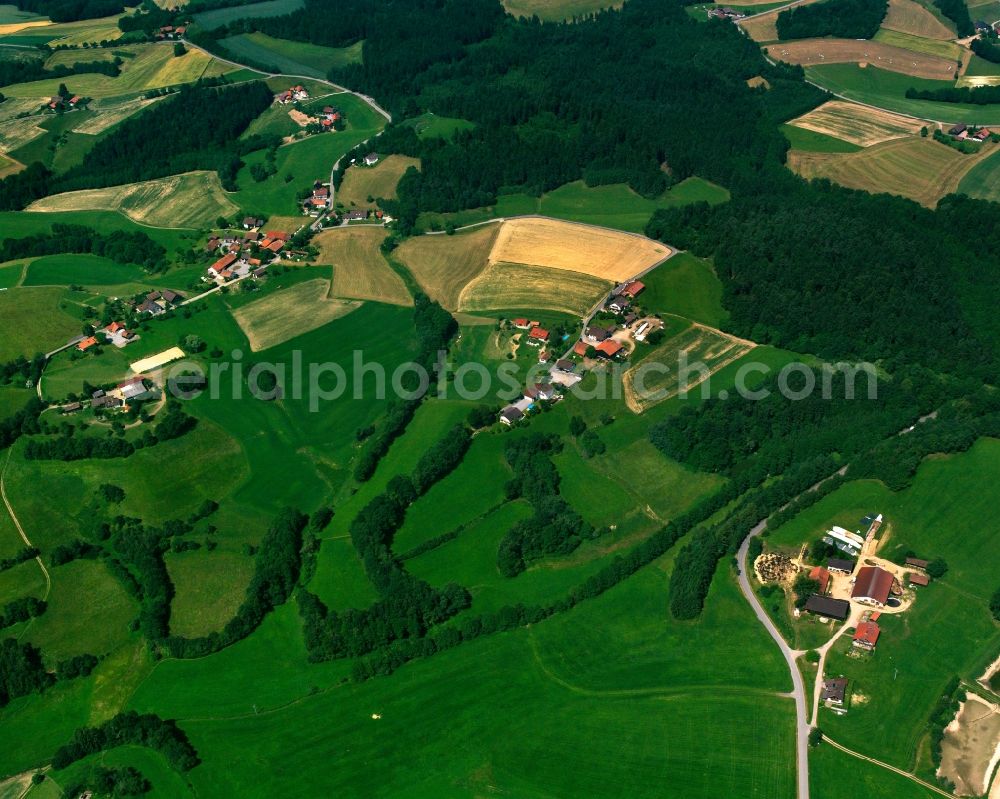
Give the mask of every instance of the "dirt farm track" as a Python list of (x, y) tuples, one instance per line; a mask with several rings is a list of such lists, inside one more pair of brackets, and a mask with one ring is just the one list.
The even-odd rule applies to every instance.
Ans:
[(766, 48), (767, 54), (774, 59), (807, 66), (828, 63), (857, 63), (865, 66), (870, 65), (920, 78), (948, 80), (953, 78), (957, 68), (955, 62), (939, 56), (924, 54), (873, 41), (861, 41), (831, 38), (827, 39), (811, 39), (773, 44)]

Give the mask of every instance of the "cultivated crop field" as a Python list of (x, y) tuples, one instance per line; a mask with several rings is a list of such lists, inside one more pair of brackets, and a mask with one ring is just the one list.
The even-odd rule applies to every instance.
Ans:
[(914, 77), (942, 80), (953, 79), (957, 69), (955, 62), (941, 56), (918, 53), (891, 45), (878, 42), (828, 38), (784, 42), (769, 46), (766, 52), (773, 58), (804, 66), (821, 64), (852, 63), (868, 66), (873, 66)]
[(882, 28), (924, 38), (946, 41), (955, 38), (955, 32), (937, 18), (928, 10), (914, 0), (889, 0), (889, 6), (887, 14), (882, 24)]
[(17, 84), (1, 89), (5, 95), (17, 98), (42, 98), (56, 94), (61, 83), (65, 83), (72, 91), (94, 98), (105, 98), (141, 92), (154, 88), (159, 88), (194, 81), (203, 76), (214, 59), (199, 51), (191, 50), (181, 57), (175, 57), (171, 47), (151, 44), (147, 45), (130, 45), (130, 51), (135, 52), (137, 57), (123, 60), (121, 75), (117, 77), (96, 73), (87, 73), (66, 78), (54, 78)]
[(828, 135), (864, 147), (899, 138), (903, 138), (917, 134), (923, 125), (921, 121), (889, 112), (838, 100), (832, 100), (788, 123), (796, 127)]
[(314, 238), (313, 243), (320, 251), (316, 263), (333, 265), (331, 297), (370, 300), (398, 305), (412, 305), (412, 299), (402, 279), (390, 266), (378, 249), (388, 234), (384, 228), (359, 226), (339, 228), (324, 231)]
[(137, 222), (160, 227), (197, 228), (211, 224), (220, 216), (230, 216), (239, 209), (222, 189), (217, 172), (197, 171), (148, 181), (106, 188), (75, 191), (44, 198), (30, 205), (28, 211), (49, 212), (92, 210), (104, 210), (119, 211)]
[[(640, 363), (626, 371), (623, 377), (626, 405), (635, 413), (641, 413), (679, 394), (684, 387), (689, 394), (698, 396), (699, 386), (711, 376), (750, 352), (757, 346), (754, 342), (738, 338), (699, 324), (693, 324), (662, 343)], [(682, 352), (691, 370), (682, 386), (678, 367)], [(668, 371), (649, 370), (650, 363), (661, 363)], [(697, 364), (704, 364), (704, 370), (693, 368)]]
[(271, 292), (259, 299), (248, 303), (234, 310), (233, 315), (248, 340), (253, 351), (265, 350), (322, 326), (357, 309), (360, 302), (329, 299), (330, 283), (321, 279), (313, 279)]
[(376, 200), (380, 198), (392, 199), (396, 197), (396, 187), (400, 179), (407, 169), (412, 166), (419, 169), (420, 164), (419, 159), (398, 155), (391, 155), (381, 160), (375, 167), (353, 166), (346, 171), (342, 185), (336, 192), (336, 202), (349, 207), (353, 206), (368, 207), (371, 203), (368, 198)]
[(591, 308), (614, 286), (613, 282), (580, 273), (516, 263), (490, 262), (486, 269), (464, 287), (458, 298), (457, 310), (469, 312), (536, 307), (582, 315)]
[(840, 154), (793, 152), (789, 154), (788, 166), (804, 178), (825, 178), (849, 187), (876, 193), (897, 194), (914, 200), (928, 207), (933, 207), (941, 197), (956, 190), (965, 175), (994, 152), (993, 145), (984, 144), (978, 153), (964, 154), (946, 145), (925, 138), (912, 138), (881, 143), (855, 153)]

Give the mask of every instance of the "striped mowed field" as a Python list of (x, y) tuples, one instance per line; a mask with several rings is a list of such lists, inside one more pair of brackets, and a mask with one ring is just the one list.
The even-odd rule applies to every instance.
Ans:
[(864, 147), (899, 138), (903, 138), (918, 134), (924, 123), (916, 119), (840, 100), (832, 100), (788, 123), (796, 127), (828, 135)]
[(318, 264), (332, 264), (333, 274), (330, 297), (369, 300), (398, 305), (412, 305), (412, 299), (402, 279), (390, 266), (381, 253), (380, 246), (388, 234), (383, 227), (358, 226), (337, 228), (325, 231), (316, 236), (313, 243), (320, 249)]

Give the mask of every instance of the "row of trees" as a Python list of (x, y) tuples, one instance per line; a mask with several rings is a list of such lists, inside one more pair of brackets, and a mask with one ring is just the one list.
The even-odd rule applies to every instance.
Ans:
[(528, 563), (547, 554), (567, 554), (577, 548), (582, 540), (593, 535), (593, 527), (584, 521), (559, 494), (560, 476), (551, 458), (562, 447), (558, 437), (550, 434), (533, 433), (507, 442), (505, 456), (514, 474), (504, 488), (507, 500), (526, 499), (531, 505), (534, 513), (531, 517), (516, 523), (499, 542), (497, 557), (498, 569), (503, 576), (513, 577), (524, 571)]
[(1000, 48), (990, 40), (982, 38), (974, 38), (970, 44), (970, 49), (978, 56), (993, 63), (1000, 63)]
[(61, 770), (88, 756), (124, 745), (142, 746), (158, 751), (175, 770), (186, 772), (198, 765), (199, 761), (196, 751), (184, 732), (171, 720), (165, 720), (154, 714), (140, 714), (134, 711), (126, 711), (97, 726), (80, 728), (75, 731), (69, 743), (62, 746), (55, 753), (52, 763), (54, 769)]
[[(0, 245), (0, 262), (24, 258), (67, 253), (88, 253), (105, 257), (118, 263), (139, 265), (153, 271), (160, 271), (166, 267), (166, 249), (140, 230), (134, 232), (119, 230), (105, 234), (80, 224), (53, 223), (50, 233), (30, 235), (19, 238), (5, 238)], [(5, 366), (3, 374), (8, 372)]]
[(85, 73), (98, 73), (115, 77), (120, 74), (121, 59), (75, 63), (71, 65), (59, 64), (46, 68), (44, 58), (29, 58), (0, 59), (0, 86), (7, 86), (19, 83), (50, 79), (58, 79)]
[(976, 31), (970, 16), (968, 7), (963, 0), (933, 0), (935, 5), (941, 13), (955, 23), (956, 29), (959, 37), (967, 37), (972, 35)]
[[(908, 99), (924, 100), (947, 103), (956, 103), (980, 105), (987, 105), (1000, 103), (1000, 87), (995, 86), (959, 87), (955, 86), (932, 89), (925, 89), (907, 88), (905, 95)], [(1000, 57), (1000, 48), (993, 47), (993, 49)]]
[(44, 613), (48, 604), (43, 600), (30, 596), (13, 600), (5, 604), (0, 612), (0, 629), (38, 617)]
[(44, 691), (59, 681), (89, 675), (98, 662), (94, 655), (80, 655), (58, 664), (55, 673), (48, 671), (43, 662), (40, 650), (32, 644), (11, 638), (0, 641), (0, 709), (14, 699)]

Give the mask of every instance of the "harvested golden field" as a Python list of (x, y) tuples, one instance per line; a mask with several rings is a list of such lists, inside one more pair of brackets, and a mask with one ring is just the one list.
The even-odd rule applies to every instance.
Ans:
[[(640, 413), (685, 391), (689, 394), (693, 392), (714, 374), (750, 352), (757, 346), (754, 342), (729, 335), (710, 327), (695, 323), (667, 339), (639, 364), (627, 370), (623, 376), (623, 385), (626, 404), (634, 413)], [(682, 352), (686, 358), (687, 374), (682, 384), (680, 371)]]
[(955, 33), (939, 20), (928, 10), (913, 0), (889, 0), (888, 12), (882, 24), (884, 28), (927, 38), (941, 40), (950, 40), (955, 38)]
[(515, 263), (491, 262), (486, 269), (466, 286), (459, 296), (458, 311), (470, 312), (505, 309), (535, 308), (560, 311), (582, 316), (607, 294), (613, 286), (612, 282), (581, 273)]
[(640, 236), (607, 229), (539, 217), (514, 219), (503, 222), (489, 257), (490, 262), (530, 264), (558, 270), (573, 271), (616, 282), (630, 278), (669, 256), (671, 250), (662, 244)]
[(29, 20), (10, 23), (0, 24), (0, 36), (16, 33), (27, 29), (51, 26), (53, 23), (46, 19), (40, 19), (36, 20)]
[[(750, 38), (759, 43), (777, 41), (779, 37), (776, 28), (776, 21), (781, 9), (775, 9), (760, 14), (756, 14), (737, 23), (746, 33)], [(818, 0), (804, 0), (798, 5), (804, 5), (820, 1)]]
[(924, 122), (911, 118), (841, 100), (832, 100), (788, 123), (794, 126), (824, 134), (865, 147), (891, 140), (918, 134)]
[(262, 351), (320, 327), (351, 312), (361, 306), (360, 302), (333, 299), (329, 298), (330, 282), (323, 279), (315, 279), (296, 284), (270, 293), (233, 311), (233, 316), (247, 337), (252, 351)]
[(420, 163), (419, 159), (398, 155), (390, 155), (373, 167), (354, 166), (346, 171), (342, 185), (337, 191), (335, 198), (338, 204), (349, 206), (367, 206), (371, 204), (370, 197), (374, 200), (381, 198), (391, 199), (396, 197), (396, 187), (401, 177), (411, 165), (419, 169)]
[(313, 244), (319, 248), (318, 264), (331, 264), (333, 268), (332, 288), (330, 293), (331, 297), (370, 300), (398, 305), (412, 305), (412, 299), (402, 279), (391, 267), (380, 252), (380, 246), (388, 234), (383, 227), (342, 227), (325, 231), (314, 237)]
[(978, 153), (967, 155), (931, 139), (910, 138), (885, 142), (854, 153), (838, 154), (793, 151), (789, 153), (788, 166), (804, 178), (825, 178), (850, 188), (860, 189), (873, 193), (888, 193), (906, 197), (933, 208), (941, 197), (956, 190), (962, 178), (977, 164), (994, 152), (996, 147), (992, 145), (983, 145)]
[(29, 206), (29, 211), (50, 212), (87, 210), (117, 210), (138, 222), (158, 227), (195, 228), (212, 224), (220, 215), (229, 216), (239, 209), (226, 195), (215, 172), (199, 171), (149, 181), (99, 189), (83, 190), (54, 195), (37, 201)]
[(488, 224), (469, 231), (463, 231), (452, 236), (428, 235), (407, 239), (393, 254), (408, 267), (416, 280), (430, 297), (449, 309), (457, 310), (459, 297), (466, 285), (480, 274), (487, 266), (491, 249), (499, 231), (499, 224)]
[(954, 61), (939, 56), (921, 53), (878, 42), (827, 38), (785, 42), (767, 47), (767, 53), (771, 58), (802, 65), (812, 65), (834, 63), (857, 63), (864, 66), (870, 65), (920, 78), (947, 80), (953, 78), (957, 68)]
[(0, 180), (10, 175), (17, 173), (25, 168), (24, 164), (21, 163), (1, 153), (0, 154)]
[(559, 21), (571, 19), (575, 16), (584, 16), (608, 8), (619, 8), (622, 4), (622, 0), (503, 0), (502, 4), (507, 12), (515, 17), (527, 17), (538, 16), (541, 20), (552, 21)]

